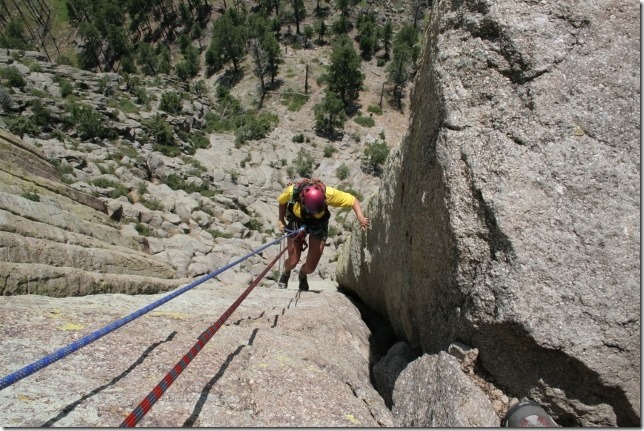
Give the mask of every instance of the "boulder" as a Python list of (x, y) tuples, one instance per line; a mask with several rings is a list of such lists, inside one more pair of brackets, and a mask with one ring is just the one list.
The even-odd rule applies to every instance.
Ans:
[(518, 3), (512, 0), (493, 1), (434, 1), (425, 46), (411, 99), (412, 121), (403, 143), (389, 154), (380, 191), (364, 204), (373, 224), (367, 234), (354, 230), (338, 261), (337, 280), (391, 322), (398, 337), (431, 355), (446, 349), (454, 339), (479, 350), (479, 363), (512, 397), (530, 398), (544, 405), (557, 423), (566, 426), (636, 426), (640, 424), (641, 389), (640, 384), (640, 119), (639, 8), (616, 0), (597, 3), (578, 1)]
[(444, 351), (436, 355), (424, 355), (411, 363), (399, 374), (393, 393), (393, 413), (397, 426), (403, 427), (440, 428), (467, 428), (500, 427), (500, 419), (496, 414), (486, 394), (461, 371), (458, 360)]
[(375, 364), (373, 368), (373, 375), (376, 388), (383, 398), (387, 406), (391, 409), (393, 402), (392, 396), (396, 381), (400, 374), (412, 360), (416, 359), (419, 355), (406, 342), (400, 341), (390, 348), (386, 355)]

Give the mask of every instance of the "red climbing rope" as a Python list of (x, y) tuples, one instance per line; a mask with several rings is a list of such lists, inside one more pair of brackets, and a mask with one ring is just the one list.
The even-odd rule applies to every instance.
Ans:
[(230, 307), (224, 313), (219, 319), (198, 337), (198, 340), (188, 352), (183, 357), (152, 390), (146, 397), (129, 415), (120, 425), (120, 427), (134, 427), (145, 415), (160, 398), (163, 394), (172, 384), (200, 351), (209, 341), (252, 290), (274, 265), (287, 249), (285, 247), (269, 264)]

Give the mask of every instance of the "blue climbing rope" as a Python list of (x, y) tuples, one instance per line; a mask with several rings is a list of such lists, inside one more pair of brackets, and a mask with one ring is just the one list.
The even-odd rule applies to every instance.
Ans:
[(219, 319), (198, 337), (197, 341), (187, 353), (182, 358), (151, 391), (127, 417), (119, 427), (134, 427), (148, 412), (192, 361), (202, 349), (222, 326), (231, 315), (274, 265), (286, 250), (285, 248), (278, 254), (237, 299), (224, 313)]
[(110, 324), (64, 347), (53, 353), (46, 356), (41, 359), (26, 366), (0, 379), (0, 391), (20, 380), (57, 361), (87, 345), (95, 341), (135, 319), (143, 315), (200, 284), (210, 279), (256, 254), (292, 235), (303, 229), (293, 231), (287, 231), (287, 234), (257, 249), (227, 265), (212, 272), (137, 311)]

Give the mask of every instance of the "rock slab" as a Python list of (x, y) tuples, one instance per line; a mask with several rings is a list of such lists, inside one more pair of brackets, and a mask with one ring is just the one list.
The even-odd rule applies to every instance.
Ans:
[[(311, 291), (303, 292), (291, 289), (255, 288), (180, 375), (138, 425), (146, 427), (368, 427), (393, 426), (393, 417), (369, 381), (369, 331), (356, 308), (329, 283), (311, 280)], [(4, 427), (117, 427), (195, 344), (199, 336), (220, 317), (246, 287), (210, 282), (192, 289), (70, 355), (0, 391), (0, 425)], [(101, 294), (69, 298), (56, 298), (34, 295), (0, 297), (0, 347), (4, 353), (0, 361), (0, 373), (4, 376), (92, 332), (161, 298), (161, 294), (149, 295)]]

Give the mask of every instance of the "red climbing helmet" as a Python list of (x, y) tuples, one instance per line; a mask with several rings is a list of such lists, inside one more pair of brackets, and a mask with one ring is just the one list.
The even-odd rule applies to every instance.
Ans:
[(309, 214), (317, 214), (323, 211), (325, 207), (325, 193), (320, 190), (320, 189), (313, 185), (305, 186), (300, 195), (300, 203)]

